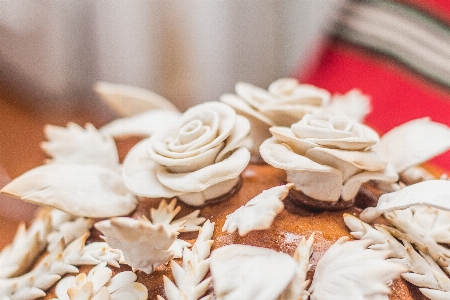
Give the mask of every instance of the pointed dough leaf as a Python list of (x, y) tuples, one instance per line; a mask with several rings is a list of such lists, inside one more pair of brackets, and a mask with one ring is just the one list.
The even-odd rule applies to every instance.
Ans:
[(266, 229), (270, 227), (274, 219), (284, 208), (282, 201), (288, 195), (290, 188), (294, 185), (291, 183), (288, 184), (274, 187), (264, 191), (236, 210), (227, 216), (222, 231), (227, 231), (231, 233), (238, 229), (239, 235), (243, 236), (253, 230), (259, 230)]
[(371, 242), (370, 240), (347, 241), (349, 237), (342, 237), (332, 245), (318, 262), (310, 289), (312, 300), (323, 299), (382, 299), (386, 298), (390, 291), (388, 285), (391, 280), (407, 270), (405, 266), (386, 260), (388, 253), (387, 251), (376, 251), (367, 248)]
[(450, 128), (443, 124), (433, 122), (428, 118), (421, 118), (403, 124), (391, 130), (382, 136), (379, 143), (375, 149), (387, 158), (394, 166), (397, 172), (399, 173), (412, 166), (425, 162), (433, 157), (450, 149)]
[(271, 249), (257, 247), (244, 245), (232, 244), (214, 250), (211, 255), (211, 270), (217, 299), (224, 300), (240, 299), (241, 300), (272, 300), (277, 298), (282, 292), (293, 278), (296, 267), (296, 263), (294, 259), (288, 255)]
[(167, 99), (157, 94), (145, 89), (133, 86), (112, 83), (100, 81), (94, 85), (95, 92), (100, 96), (102, 100), (118, 113), (121, 116), (130, 116), (150, 110), (159, 108), (177, 111), (179, 110)]
[(120, 138), (124, 138), (130, 136), (150, 136), (161, 129), (166, 130), (176, 122), (181, 114), (177, 111), (164, 109), (153, 109), (151, 110), (128, 117), (117, 119), (107, 124), (100, 128), (100, 132), (104, 135)]
[(5, 186), (1, 192), (21, 199), (25, 201), (38, 204), (57, 208), (73, 215), (96, 218), (101, 218), (126, 215), (133, 211), (137, 205), (137, 200), (126, 188), (119, 174), (107, 168), (93, 165), (84, 165), (58, 164), (54, 163), (37, 167), (26, 172)]
[(398, 191), (390, 193), (384, 194), (380, 197), (376, 208), (378, 212), (384, 212), (402, 209), (417, 205), (426, 205), (445, 210), (450, 210), (450, 181), (444, 180), (428, 180), (405, 187)]

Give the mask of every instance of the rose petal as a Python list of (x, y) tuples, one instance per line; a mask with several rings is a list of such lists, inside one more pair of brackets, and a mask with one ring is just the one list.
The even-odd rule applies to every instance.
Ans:
[[(229, 106), (223, 103), (210, 101), (197, 105), (189, 109), (183, 114), (178, 126), (167, 132), (163, 132), (154, 134), (149, 147), (153, 147), (154, 152), (162, 156), (177, 158), (182, 158), (191, 157), (217, 146), (221, 143), (229, 136), (232, 131), (236, 121), (236, 112)], [(174, 140), (178, 134), (178, 130), (193, 120), (202, 120), (208, 124), (217, 123), (218, 128), (213, 130), (205, 135), (200, 137), (198, 146), (183, 152), (176, 152), (169, 149), (167, 140)], [(211, 142), (206, 143), (204, 139), (214, 138)], [(209, 119), (211, 117), (214, 119)]]
[(239, 96), (245, 101), (252, 107), (258, 109), (262, 105), (275, 101), (275, 97), (262, 88), (256, 86), (249, 83), (243, 82), (238, 82), (235, 86), (235, 90), (237, 95)]
[(316, 147), (308, 150), (305, 155), (307, 157), (318, 163), (330, 166), (339, 170), (342, 172), (344, 182), (351, 176), (364, 170), (371, 171), (378, 171), (383, 169), (387, 166), (387, 162), (375, 151), (349, 151), (337, 149), (331, 149)]
[(345, 138), (354, 137), (354, 134), (348, 131), (340, 130), (332, 128), (319, 127), (315, 126), (308, 125), (306, 124), (296, 123), (291, 125), (291, 130), (297, 137), (302, 138), (330, 139), (338, 139)]
[(233, 94), (225, 94), (220, 96), (220, 100), (234, 108), (236, 112), (247, 118), (250, 122), (251, 128), (246, 141), (246, 147), (250, 150), (252, 157), (259, 157), (259, 147), (264, 140), (271, 137), (271, 135), (269, 131), (269, 127), (274, 125), (272, 121), (261, 113), (247, 104), (244, 100)]
[(374, 130), (367, 126), (354, 121), (348, 117), (340, 113), (326, 112), (326, 111), (306, 115), (298, 122), (292, 125), (291, 128), (295, 134), (301, 138), (337, 139), (349, 137), (353, 136), (376, 141), (379, 140), (378, 134)]
[(189, 119), (184, 114), (181, 120), (181, 124), (177, 127), (175, 132), (167, 137), (165, 141), (168, 151), (179, 153), (189, 152), (210, 144), (214, 139), (217, 136), (221, 120), (218, 113), (213, 110), (201, 110), (195, 114), (191, 114)]
[(239, 182), (240, 178), (236, 176), (236, 178), (229, 179), (212, 185), (202, 191), (186, 193), (178, 196), (179, 199), (185, 203), (192, 206), (200, 206), (204, 205), (208, 201), (217, 198), (231, 191)]
[(260, 121), (269, 126), (273, 126), (274, 124), (271, 120), (261, 113), (253, 108), (239, 97), (233, 94), (224, 94), (220, 96), (220, 101), (221, 101), (227, 104), (232, 107), (239, 113), (250, 119), (255, 119)]
[(148, 110), (161, 108), (164, 109), (178, 111), (178, 109), (169, 101), (165, 98), (157, 94), (145, 89), (137, 87), (100, 81), (95, 84), (94, 89), (96, 93), (100, 96), (102, 100), (106, 103), (120, 115), (123, 116), (132, 116)]
[(357, 123), (359, 128), (362, 132), (362, 134), (361, 136), (366, 138), (370, 140), (374, 140), (378, 143), (380, 139), (379, 135), (375, 130), (370, 127), (366, 125), (361, 123)]
[(340, 197), (342, 189), (342, 174), (337, 170), (331, 168), (330, 172), (325, 173), (321, 172), (301, 170), (287, 170), (287, 181), (294, 183), (295, 189), (314, 199), (322, 201), (329, 201), (331, 202), (338, 201)]
[[(182, 123), (168, 131), (156, 134), (151, 146), (155, 148), (154, 151), (161, 155), (179, 158), (189, 157), (182, 154), (202, 147), (211, 143), (217, 135), (220, 122), (219, 115), (213, 111), (203, 111), (191, 120), (186, 120), (186, 123)], [(195, 155), (199, 153), (191, 153)]]
[(245, 148), (238, 148), (229, 157), (222, 161), (193, 172), (181, 173), (171, 173), (165, 168), (158, 169), (157, 176), (160, 182), (169, 188), (183, 193), (194, 192), (198, 192), (204, 190), (209, 187), (220, 182), (238, 177), (247, 165), (250, 159), (250, 152)]
[(301, 84), (294, 78), (281, 78), (271, 83), (268, 88), (269, 92), (274, 95), (282, 99), (278, 99), (286, 103), (295, 103), (307, 105), (322, 106), (328, 103), (330, 98), (330, 94), (327, 90), (319, 88), (313, 85), (307, 84)]
[(123, 163), (123, 171), (122, 175), (125, 186), (133, 193), (138, 196), (171, 198), (180, 194), (180, 192), (172, 190), (161, 184), (156, 176), (156, 170), (161, 166), (149, 158), (146, 150), (149, 139), (145, 139), (134, 146), (127, 155)]
[(277, 103), (268, 103), (260, 107), (259, 111), (272, 120), (276, 125), (281, 126), (290, 126), (295, 123), (302, 119), (303, 116), (310, 113), (320, 112), (321, 108), (316, 106), (301, 104), (291, 104), (281, 103), (275, 102)]
[(428, 160), (437, 155), (450, 149), (450, 128), (443, 124), (433, 122), (428, 118), (421, 118), (403, 124), (391, 130), (383, 136), (376, 148), (376, 151), (384, 155), (394, 166), (398, 174), (411, 166), (419, 164)]
[(370, 98), (357, 89), (352, 89), (344, 94), (333, 94), (332, 98), (329, 104), (324, 107), (324, 110), (343, 113), (348, 116), (352, 119), (357, 121), (362, 122), (365, 116), (371, 111), (371, 107)]
[(248, 134), (250, 130), (250, 123), (247, 118), (237, 115), (236, 123), (230, 135), (225, 142), (226, 145), (217, 156), (215, 162), (219, 162), (223, 160), (227, 154), (228, 154), (238, 146), (244, 139)]
[(313, 142), (305, 139), (301, 139), (294, 135), (291, 129), (287, 127), (277, 126), (270, 127), (270, 131), (275, 138), (280, 141), (286, 143), (298, 154), (304, 155), (308, 149), (318, 146)]
[[(367, 138), (353, 137), (334, 139), (304, 138), (306, 139), (299, 138), (295, 135), (290, 128), (286, 127), (275, 126), (270, 128), (270, 132), (279, 140), (287, 143), (298, 153), (304, 154), (309, 148), (316, 146), (319, 144), (323, 146), (327, 146), (331, 148), (338, 148), (348, 150), (362, 150), (368, 147), (372, 146), (376, 144), (378, 140), (378, 136), (376, 134), (376, 138)], [(367, 135), (373, 136), (369, 132)]]
[(261, 145), (260, 150), (261, 155), (267, 163), (277, 168), (286, 170), (288, 182), (294, 183), (297, 190), (301, 190), (305, 194), (315, 199), (323, 201), (337, 201), (341, 193), (342, 185), (342, 176), (341, 172), (329, 166), (319, 164), (306, 157), (296, 154), (289, 149), (285, 145), (278, 142), (273, 138), (267, 140)]
[(378, 171), (367, 171), (357, 174), (354, 176), (349, 178), (344, 184), (341, 197), (344, 200), (350, 200), (355, 197), (358, 192), (360, 188), (362, 183), (372, 180), (387, 182), (392, 183), (398, 181), (398, 174), (390, 163), (384, 170)]
[(100, 218), (127, 215), (135, 209), (137, 204), (137, 199), (126, 189), (119, 174), (107, 168), (94, 165), (84, 165), (58, 164), (54, 163), (37, 167), (26, 172), (15, 179), (5, 186), (0, 192), (19, 198), (25, 201), (57, 208), (73, 215), (96, 218)]
[(147, 145), (146, 150), (150, 160), (152, 159), (159, 164), (164, 166), (168, 168), (170, 172), (178, 173), (183, 172), (192, 172), (205, 167), (214, 163), (218, 154), (224, 148), (224, 143), (222, 143), (204, 152), (197, 155), (191, 157), (181, 158), (173, 158), (160, 155), (153, 151), (153, 147)]
[(126, 118), (121, 118), (113, 121), (100, 128), (100, 132), (105, 135), (120, 138), (124, 138), (130, 136), (134, 136), (138, 135), (143, 136), (149, 136), (163, 128), (166, 130), (174, 124), (178, 120), (181, 115), (180, 113), (174, 110), (160, 109), (154, 109)]
[(331, 148), (338, 148), (344, 150), (353, 150), (351, 151), (363, 150), (376, 144), (377, 140), (363, 138), (357, 137), (347, 137), (349, 138), (331, 139), (305, 138), (305, 141), (315, 143), (319, 145), (324, 146)]
[(275, 138), (271, 138), (264, 141), (260, 148), (260, 152), (262, 157), (266, 162), (274, 167), (279, 169), (290, 170), (314, 170), (320, 172), (330, 172), (332, 168), (315, 162), (301, 155), (294, 153), (286, 144), (276, 140)]

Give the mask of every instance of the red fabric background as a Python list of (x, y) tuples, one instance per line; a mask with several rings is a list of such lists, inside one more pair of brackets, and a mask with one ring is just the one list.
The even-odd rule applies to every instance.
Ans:
[(439, 19), (450, 24), (450, 0), (399, 0), (398, 2), (417, 8), (429, 14), (434, 16)]
[[(333, 93), (337, 92), (344, 93), (353, 88), (358, 88), (364, 93), (370, 95), (372, 102), (372, 112), (366, 117), (366, 123), (371, 126), (382, 134), (396, 126), (410, 120), (428, 116), (434, 121), (450, 125), (450, 91), (440, 87), (417, 76), (409, 70), (386, 59), (379, 55), (370, 53), (364, 50), (334, 41), (325, 46), (317, 62), (304, 72), (298, 72), (296, 77), (302, 82), (313, 84), (326, 89)], [(430, 162), (450, 171), (450, 152), (435, 158)]]

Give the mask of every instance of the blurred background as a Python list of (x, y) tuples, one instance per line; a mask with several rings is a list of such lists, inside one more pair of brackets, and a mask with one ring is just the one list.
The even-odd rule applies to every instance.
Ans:
[[(234, 91), (235, 82), (246, 81), (265, 88), (277, 78), (293, 75), (299, 69), (306, 67), (313, 51), (321, 43), (322, 33), (332, 21), (332, 16), (342, 0), (97, 0), (2, 0), (0, 4), (0, 188), (10, 180), (43, 163), (46, 157), (39, 145), (45, 138), (43, 128), (46, 123), (64, 126), (70, 121), (80, 124), (91, 122), (98, 127), (117, 117), (93, 92), (92, 86), (98, 80), (127, 84), (149, 89), (169, 99), (182, 111), (197, 103), (218, 99), (221, 94)], [(0, 241), (0, 248), (13, 237), (18, 220), (31, 220), (35, 207), (0, 194), (0, 228), (6, 228)]]
[(113, 0), (83, 1), (18, 0), (14, 1), (0, 1), (0, 78), (3, 86), (11, 87), (27, 94), (27, 99), (36, 107), (67, 109), (86, 104), (91, 99), (92, 85), (95, 81), (100, 80), (133, 85), (149, 89), (164, 96), (173, 102), (182, 110), (196, 103), (218, 99), (223, 92), (233, 92), (236, 81), (245, 81), (264, 87), (276, 79), (294, 74), (297, 69), (305, 67), (335, 11), (342, 0), (243, 0), (154, 0), (150, 1), (140, 0), (131, 1)]

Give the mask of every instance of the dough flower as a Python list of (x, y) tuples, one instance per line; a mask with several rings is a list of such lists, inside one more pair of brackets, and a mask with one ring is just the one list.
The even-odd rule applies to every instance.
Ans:
[(295, 184), (295, 189), (316, 200), (335, 202), (341, 198), (345, 201), (351, 200), (357, 193), (362, 183), (371, 180), (378, 180), (390, 182), (395, 182), (398, 178), (397, 173), (380, 154), (373, 150), (379, 139), (378, 134), (371, 128), (355, 121), (342, 114), (329, 112), (306, 114), (301, 120), (290, 127), (279, 127), (275, 126), (270, 128), (273, 137), (264, 141), (260, 148), (260, 152), (263, 159), (274, 167), (286, 170), (287, 174), (287, 181)]
[(239, 182), (239, 176), (250, 160), (250, 153), (246, 148), (240, 147), (241, 141), (247, 136), (250, 129), (250, 123), (246, 118), (237, 115), (233, 109), (224, 103), (216, 102), (207, 102), (190, 108), (182, 115), (177, 123), (168, 130), (162, 130), (154, 134), (149, 138), (142, 141), (133, 147), (125, 159), (123, 173), (125, 185), (135, 194), (141, 196), (170, 198), (176, 196), (185, 203), (195, 206), (203, 205), (207, 201), (221, 196), (231, 191)]
[(247, 117), (253, 126), (250, 135), (252, 145), (250, 147), (253, 156), (259, 156), (258, 149), (260, 144), (266, 139), (270, 137), (269, 127), (274, 126), (289, 126), (302, 118), (305, 114), (320, 111), (322, 107), (328, 103), (330, 99), (330, 92), (308, 84), (299, 84), (297, 80), (293, 78), (281, 78), (270, 84), (267, 90), (261, 88), (248, 83), (242, 82), (237, 83), (235, 87), (236, 94), (225, 94), (220, 97), (221, 101), (230, 105), (239, 113)]

